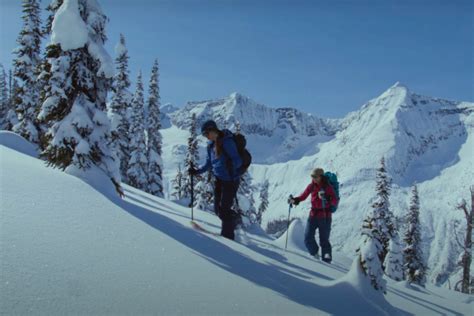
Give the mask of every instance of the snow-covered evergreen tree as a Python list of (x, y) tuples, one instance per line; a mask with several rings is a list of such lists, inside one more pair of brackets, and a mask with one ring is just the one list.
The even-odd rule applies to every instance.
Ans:
[(147, 129), (147, 156), (148, 164), (147, 181), (148, 183), (146, 192), (159, 197), (163, 197), (163, 178), (162, 174), (163, 170), (162, 155), (162, 136), (160, 130), (161, 129), (160, 114), (159, 76), (158, 60), (155, 60), (152, 69), (149, 85), (149, 92), (147, 106), (148, 104)]
[(120, 176), (117, 159), (108, 146), (110, 137), (110, 123), (106, 114), (106, 100), (113, 72), (113, 62), (103, 46), (106, 36), (104, 31), (107, 18), (94, 1), (82, 0), (52, 1), (61, 4), (52, 11), (53, 17), (51, 24), (51, 42), (48, 46), (46, 54), (47, 64), (42, 75), (46, 82), (44, 97), (38, 117), (41, 121), (50, 123), (51, 127), (46, 135), (47, 145), (42, 154), (51, 165), (64, 169), (70, 165), (83, 170), (96, 166), (105, 172), (112, 180), (119, 191)]
[(12, 130), (14, 126), (18, 124), (18, 119), (14, 104), (15, 104), (16, 97), (15, 97), (18, 90), (18, 83), (17, 79), (13, 76), (13, 71), (9, 69), (9, 89), (8, 87), (9, 93), (9, 110), (7, 111), (7, 115), (5, 124), (5, 129), (8, 130)]
[(10, 108), (9, 101), (9, 94), (7, 80), (7, 75), (4, 68), (2, 64), (0, 64), (0, 129), (6, 129), (7, 125), (7, 115)]
[(176, 176), (172, 181), (172, 185), (173, 191), (172, 195), (175, 199), (180, 200), (183, 198), (184, 183), (185, 183), (184, 175), (181, 169), (181, 165), (178, 166), (178, 171)]
[(18, 46), (13, 52), (16, 56), (13, 62), (14, 68), (13, 74), (17, 79), (19, 84), (14, 102), (15, 109), (18, 119), (18, 123), (13, 126), (13, 130), (28, 140), (37, 143), (39, 142), (39, 136), (38, 129), (36, 125), (36, 115), (38, 114), (39, 96), (39, 89), (36, 82), (39, 72), (39, 67), (41, 59), (40, 54), (40, 49), (42, 34), (41, 29), (40, 10), (39, 1), (35, 0), (23, 0), (22, 4), (23, 10), (23, 25), (17, 40)]
[[(184, 197), (189, 198), (191, 197), (191, 185), (190, 176), (188, 171), (192, 167), (196, 168), (198, 164), (197, 163), (199, 160), (198, 141), (197, 134), (197, 121), (195, 113), (193, 113), (191, 118), (190, 135), (188, 139), (188, 144), (186, 156), (185, 161), (185, 174), (186, 180), (183, 195), (184, 193)], [(193, 180), (194, 188), (194, 196), (196, 197), (199, 193), (198, 189), (198, 184), (202, 178), (200, 175), (195, 175)]]
[(50, 35), (52, 31), (52, 26), (54, 18), (55, 15), (57, 11), (61, 6), (63, 4), (64, 0), (50, 0), (50, 2), (46, 8), (46, 9), (49, 13), (45, 21), (44, 26), (42, 31), (44, 35)]
[(241, 126), (239, 121), (238, 120), (235, 124), (235, 130), (236, 130), (235, 134), (240, 134), (241, 132)]
[(252, 184), (252, 179), (249, 173), (247, 171), (241, 178), (239, 188), (237, 194), (237, 201), (234, 203), (239, 205), (234, 205), (234, 209), (239, 210), (240, 213), (248, 219), (249, 223), (253, 224), (257, 222), (257, 211), (255, 207), (255, 202), (253, 196), (254, 188)]
[(196, 207), (200, 209), (213, 212), (214, 210), (214, 178), (211, 171), (208, 171), (206, 176), (202, 178), (196, 187), (197, 194), (196, 198)]
[(416, 184), (412, 188), (412, 193), (409, 210), (406, 220), (407, 229), (406, 229), (404, 237), (405, 248), (403, 250), (405, 275), (408, 282), (423, 285), (426, 281), (427, 268), (423, 259), (423, 254), (421, 246), (421, 226), (419, 216), (420, 208), (418, 190)]
[(377, 170), (376, 179), (376, 192), (377, 196), (375, 201), (372, 205), (374, 217), (377, 219), (377, 224), (381, 226), (377, 227), (377, 228), (380, 233), (378, 237), (382, 247), (382, 255), (381, 260), (383, 263), (388, 252), (390, 239), (396, 235), (396, 230), (393, 213), (391, 212), (389, 199), (391, 188), (391, 180), (388, 175), (385, 164), (385, 159), (381, 158), (380, 166)]
[(469, 208), (467, 203), (465, 199), (464, 199), (457, 205), (457, 209), (463, 211), (466, 221), (466, 227), (464, 240), (462, 243), (458, 241), (463, 250), (459, 264), (462, 268), (462, 278), (459, 282), (461, 288), (459, 288), (457, 283), (454, 289), (458, 289), (462, 292), (468, 294), (473, 292), (473, 281), (470, 274), (470, 270), (472, 261), (472, 247), (473, 243), (472, 238), (472, 234), (474, 223), (474, 185), (470, 187), (471, 203), (471, 207)]
[(147, 179), (147, 172), (148, 164), (146, 148), (145, 131), (144, 125), (145, 121), (144, 114), (144, 92), (141, 72), (139, 72), (136, 84), (136, 90), (132, 102), (132, 110), (129, 134), (130, 140), (130, 160), (129, 160), (127, 173), (129, 182), (130, 185), (141, 190), (146, 190), (148, 182)]
[(266, 211), (269, 203), (268, 199), (268, 195), (269, 183), (267, 179), (262, 186), (260, 192), (260, 202), (256, 215), (256, 220), (259, 225), (261, 225), (263, 213)]
[(111, 146), (115, 152), (120, 162), (120, 171), (122, 178), (122, 182), (128, 183), (127, 169), (130, 158), (130, 152), (129, 147), (130, 139), (129, 134), (130, 125), (129, 121), (130, 119), (129, 110), (131, 106), (132, 95), (129, 90), (130, 86), (128, 63), (129, 58), (123, 34), (120, 34), (120, 40), (115, 49), (117, 55), (115, 60), (116, 70), (114, 78), (112, 99), (108, 107), (108, 115), (111, 122)]
[(398, 236), (394, 236), (394, 237), (390, 239), (389, 244), (388, 252), (385, 258), (384, 264), (385, 270), (385, 274), (392, 279), (396, 281), (400, 281), (404, 279), (403, 258), (403, 253), (399, 241)]
[(381, 219), (376, 217), (376, 210), (372, 209), (363, 223), (362, 232), (362, 241), (360, 246), (357, 250), (357, 254), (361, 267), (365, 274), (369, 279), (371, 284), (375, 289), (386, 293), (386, 282), (383, 277), (384, 273), (381, 259), (383, 252), (383, 247), (380, 241), (382, 232), (380, 231), (381, 223)]

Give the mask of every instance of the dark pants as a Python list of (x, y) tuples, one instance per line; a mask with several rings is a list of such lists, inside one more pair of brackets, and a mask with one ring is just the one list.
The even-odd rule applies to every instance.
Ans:
[[(309, 217), (307, 223), (305, 231), (305, 237), (304, 241), (307, 248), (310, 254), (314, 256), (318, 253), (319, 247), (315, 239), (315, 233), (317, 228), (319, 231), (319, 237), (320, 243), (322, 250), (322, 259), (325, 261), (330, 262), (332, 258), (332, 252), (331, 245), (329, 241), (331, 226), (332, 218), (318, 218), (315, 216)], [(325, 258), (325, 254), (329, 254), (329, 259)]]
[(222, 223), (221, 235), (229, 239), (234, 239), (235, 237), (234, 233), (235, 227), (235, 213), (232, 209), (232, 206), (235, 199), (239, 184), (239, 181), (224, 181), (216, 178), (215, 184), (214, 197), (214, 208), (215, 212), (219, 217), (221, 219)]

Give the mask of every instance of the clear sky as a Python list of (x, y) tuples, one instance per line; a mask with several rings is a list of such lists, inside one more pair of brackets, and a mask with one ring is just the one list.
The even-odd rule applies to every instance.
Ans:
[[(414, 91), (425, 95), (473, 102), (474, 78), (474, 0), (415, 0), (387, 1), (381, 0), (341, 1), (185, 0), (164, 1), (152, 0), (98, 0), (110, 21), (107, 29), (109, 40), (107, 44), (109, 53), (114, 56), (114, 48), (121, 32), (125, 35), (130, 55), (132, 81), (140, 68), (147, 78), (154, 58), (159, 58), (162, 103), (170, 102), (181, 107), (186, 101), (225, 97), (236, 90), (263, 104), (274, 107), (291, 106), (324, 117), (341, 117), (350, 111), (357, 110), (362, 104), (381, 93), (398, 80)], [(21, 26), (21, 6), (19, 0), (0, 0), (0, 61), (6, 68), (10, 68), (15, 41)], [(43, 0), (42, 8), (50, 2)]]

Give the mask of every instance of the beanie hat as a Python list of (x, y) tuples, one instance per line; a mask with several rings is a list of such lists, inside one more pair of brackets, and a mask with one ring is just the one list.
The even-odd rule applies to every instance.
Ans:
[(201, 132), (202, 134), (207, 131), (212, 130), (218, 130), (217, 125), (213, 120), (208, 120), (203, 124), (201, 128)]
[(321, 168), (317, 168), (313, 170), (311, 174), (311, 177), (316, 178), (318, 176), (323, 176), (324, 174), (324, 170)]

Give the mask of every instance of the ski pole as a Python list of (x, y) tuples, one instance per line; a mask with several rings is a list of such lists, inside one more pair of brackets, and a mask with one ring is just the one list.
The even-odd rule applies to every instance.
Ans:
[(194, 178), (193, 174), (189, 175), (191, 176), (191, 219), (193, 222), (194, 218), (193, 214), (194, 198)]
[[(290, 217), (290, 213), (292, 206), (292, 205), (290, 202), (289, 204), (288, 216), (287, 227), (286, 237), (285, 248), (285, 252), (287, 249), (288, 237), (289, 231)], [(294, 196), (290, 195), (289, 200), (293, 199), (293, 197)]]

